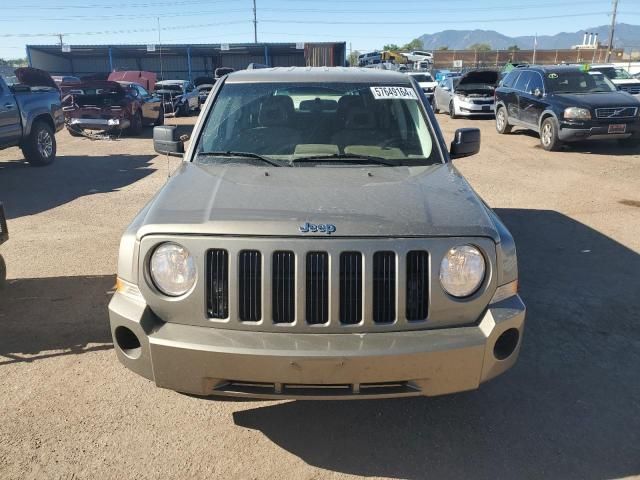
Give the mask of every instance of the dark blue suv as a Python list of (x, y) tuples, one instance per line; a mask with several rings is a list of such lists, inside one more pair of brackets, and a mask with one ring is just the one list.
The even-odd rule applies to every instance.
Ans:
[(590, 72), (576, 66), (532, 66), (512, 70), (504, 79), (496, 92), (496, 127), (499, 133), (509, 133), (513, 126), (523, 127), (539, 133), (542, 146), (545, 150), (557, 150), (562, 143), (590, 139), (618, 139), (621, 143), (640, 144), (640, 101), (628, 93), (619, 91), (606, 76), (599, 72)]

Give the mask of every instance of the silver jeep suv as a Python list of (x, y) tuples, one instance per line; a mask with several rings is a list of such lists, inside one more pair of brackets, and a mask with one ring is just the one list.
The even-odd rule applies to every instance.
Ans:
[(199, 395), (251, 396), (265, 398), (372, 398), (444, 394), (473, 389), (512, 366), (519, 352), (526, 309), (517, 293), (517, 261), (513, 238), (494, 212), (486, 206), (452, 164), (451, 159), (477, 153), (480, 139), (478, 129), (458, 129), (449, 152), (425, 96), (415, 81), (400, 73), (372, 69), (320, 68), (286, 68), (235, 72), (217, 82), (195, 127), (187, 153), (174, 126), (155, 127), (153, 136), (157, 152), (185, 157), (180, 169), (133, 221), (120, 242), (117, 290), (109, 306), (111, 329), (118, 358), (126, 366), (162, 387)]

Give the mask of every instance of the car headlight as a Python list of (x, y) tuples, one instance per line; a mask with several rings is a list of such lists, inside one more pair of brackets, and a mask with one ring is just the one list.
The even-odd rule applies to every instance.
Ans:
[(466, 95), (459, 94), (455, 94), (455, 96), (459, 101), (466, 102), (468, 101), (468, 99)]
[(569, 107), (564, 110), (564, 118), (572, 120), (591, 120), (591, 114), (589, 110), (585, 108), (573, 107)]
[(193, 286), (196, 280), (196, 268), (194, 259), (186, 248), (176, 243), (167, 242), (157, 247), (151, 257), (149, 269), (151, 278), (156, 287), (164, 294), (170, 296), (181, 296), (188, 292)]
[(477, 291), (484, 279), (486, 267), (484, 258), (482, 254), (477, 248), (470, 245), (461, 245), (452, 248), (446, 253), (441, 262), (440, 271), (440, 282), (445, 291), (451, 295), (460, 298), (469, 296)]

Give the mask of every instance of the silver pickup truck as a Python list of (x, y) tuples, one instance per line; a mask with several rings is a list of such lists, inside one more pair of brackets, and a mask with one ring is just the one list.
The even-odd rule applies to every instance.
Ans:
[(11, 147), (20, 147), (26, 159), (31, 165), (38, 166), (48, 165), (54, 161), (56, 156), (56, 144), (55, 133), (63, 128), (64, 120), (59, 89), (50, 75), (42, 70), (24, 67), (16, 69), (15, 77), (5, 79), (0, 76), (0, 150)]
[(481, 145), (478, 129), (459, 129), (448, 150), (424, 93), (415, 80), (401, 73), (357, 68), (279, 68), (235, 72), (217, 82), (194, 129), (187, 153), (174, 125), (154, 128), (154, 141), (157, 152), (185, 157), (181, 167), (133, 221), (121, 239), (116, 292), (110, 303), (110, 323), (117, 357), (125, 366), (163, 387), (193, 394), (306, 399), (375, 398), (443, 394), (469, 390), (511, 368), (519, 353), (526, 309), (517, 292), (518, 276), (514, 239), (493, 211), (480, 199), (452, 163), (452, 159), (475, 154)]

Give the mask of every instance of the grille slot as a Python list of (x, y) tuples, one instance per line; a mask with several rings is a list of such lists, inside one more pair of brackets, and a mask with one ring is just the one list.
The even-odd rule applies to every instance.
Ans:
[(308, 252), (306, 259), (306, 319), (308, 324), (323, 324), (328, 322), (328, 256), (327, 252)]
[(343, 252), (340, 257), (340, 322), (343, 324), (358, 324), (362, 319), (362, 254), (359, 252)]
[(406, 264), (406, 318), (410, 321), (415, 321), (426, 320), (428, 313), (428, 293), (429, 283), (428, 254), (424, 251), (411, 251), (407, 253)]
[(207, 310), (209, 317), (222, 319), (227, 318), (229, 314), (228, 305), (229, 292), (228, 285), (228, 251), (220, 249), (214, 249), (207, 252)]
[(238, 256), (238, 272), (239, 318), (243, 321), (250, 321), (255, 322), (261, 319), (262, 302), (261, 291), (262, 265), (262, 257), (260, 252), (256, 250), (242, 250)]
[(396, 312), (396, 275), (395, 252), (389, 251), (383, 251), (374, 253), (373, 262), (373, 319), (375, 323), (390, 323), (395, 320)]
[(596, 108), (596, 117), (604, 119), (609, 118), (615, 119), (624, 118), (632, 118), (636, 116), (638, 110), (637, 107), (616, 107), (612, 108)]
[(273, 253), (272, 262), (272, 297), (273, 319), (274, 323), (292, 323), (295, 318), (295, 256), (293, 252), (289, 251), (277, 251)]

